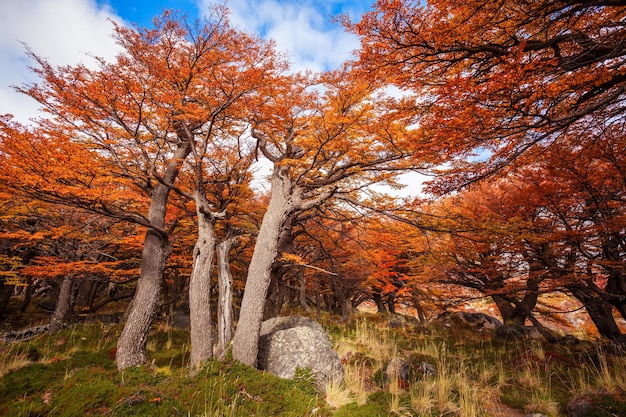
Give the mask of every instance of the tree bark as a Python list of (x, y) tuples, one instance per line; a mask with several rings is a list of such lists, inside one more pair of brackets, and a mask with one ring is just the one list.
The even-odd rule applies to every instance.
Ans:
[(171, 189), (168, 184), (173, 184), (184, 161), (191, 151), (190, 142), (182, 142), (176, 150), (166, 169), (162, 179), (164, 183), (159, 183), (154, 189), (147, 219), (154, 228), (147, 229), (144, 240), (141, 264), (141, 272), (134, 297), (127, 311), (127, 319), (117, 344), (116, 361), (118, 370), (143, 364), (146, 360), (146, 346), (148, 335), (159, 301), (165, 264), (171, 252), (171, 248), (168, 241), (168, 235), (165, 229), (165, 219), (167, 211), (167, 204)]
[(418, 317), (419, 320), (422, 324), (426, 322), (426, 316), (420, 301), (419, 290), (415, 289), (410, 293), (412, 293), (412, 297), (411, 298), (413, 302), (413, 305), (416, 310)]
[(153, 229), (148, 229), (145, 236), (141, 265), (141, 274), (134, 297), (129, 307), (126, 322), (117, 344), (116, 361), (118, 371), (129, 367), (143, 365), (146, 361), (146, 345), (149, 331), (159, 302), (164, 268), (165, 263), (170, 254), (171, 249), (165, 237)]
[(191, 354), (190, 363), (192, 370), (197, 368), (204, 361), (213, 357), (213, 344), (211, 322), (211, 309), (210, 300), (211, 278), (213, 263), (213, 256), (215, 249), (214, 218), (210, 211), (205, 197), (196, 192), (196, 202), (198, 218), (198, 239), (194, 248), (193, 257), (193, 268), (189, 285), (189, 299), (191, 330)]
[(237, 237), (231, 237), (220, 242), (217, 246), (218, 280), (217, 329), (218, 340), (217, 347), (218, 355), (222, 356), (233, 337), (233, 332), (232, 283), (232, 275), (230, 270), (229, 255), (230, 249), (237, 242)]
[(65, 276), (62, 282), (55, 310), (51, 317), (48, 332), (51, 334), (55, 334), (64, 328), (64, 322), (71, 308), (71, 296), (73, 284), (73, 280), (70, 276)]
[(387, 313), (387, 310), (383, 301), (382, 294), (379, 292), (375, 292), (373, 293), (372, 294), (372, 298), (374, 301), (377, 307), (378, 313)]
[(20, 305), (20, 313), (24, 313), (28, 307), (30, 303), (33, 291), (33, 282), (31, 277), (27, 277), (26, 280), (26, 287), (24, 291), (24, 297), (22, 302)]
[(583, 304), (599, 333), (603, 338), (612, 339), (619, 338), (622, 334), (612, 314), (613, 305), (606, 301), (586, 291), (586, 289), (574, 288), (571, 293)]
[(275, 169), (271, 179), (271, 195), (269, 204), (263, 219), (251, 261), (249, 266), (246, 285), (242, 302), (239, 320), (233, 340), (233, 357), (245, 365), (256, 366), (257, 362), (259, 331), (262, 319), (268, 290), (271, 280), (271, 270), (278, 253), (279, 239), (286, 221), (295, 208), (293, 200), (293, 186), (288, 176), (283, 174), (280, 169)]
[(5, 312), (11, 297), (14, 291), (15, 287), (14, 285), (8, 285), (3, 282), (0, 285), (0, 318), (2, 318)]
[(387, 306), (389, 313), (394, 314), (396, 313), (395, 306), (395, 294), (394, 292), (387, 294)]
[(353, 311), (352, 301), (350, 296), (348, 294), (344, 294), (342, 298), (341, 320), (342, 323), (348, 322)]
[(307, 291), (306, 277), (303, 271), (299, 271), (299, 291), (298, 289), (299, 296), (299, 301), (301, 306), (307, 313), (311, 313), (311, 309), (307, 301), (307, 296), (306, 289)]

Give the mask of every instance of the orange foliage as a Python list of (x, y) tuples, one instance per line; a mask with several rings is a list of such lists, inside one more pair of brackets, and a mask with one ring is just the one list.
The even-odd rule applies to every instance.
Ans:
[(565, 2), (542, 1), (521, 3), (513, 0), (482, 1), (474, 0), (466, 1), (450, 0), (424, 3), (410, 0), (379, 0), (357, 25), (346, 20), (347, 27), (361, 37), (360, 64), (373, 75), (420, 94), (420, 100), (414, 105), (421, 110), (419, 122), (424, 136), (423, 146), (439, 156), (439, 162), (454, 162), (448, 171), (450, 175), (433, 190), (450, 190), (496, 172), (523, 156), (529, 159), (540, 158), (544, 146), (558, 145), (585, 132), (595, 131), (585, 139), (592, 139), (608, 128), (620, 128), (623, 119), (626, 78), (626, 30), (621, 23), (626, 16), (626, 9), (618, 4), (579, 1)]

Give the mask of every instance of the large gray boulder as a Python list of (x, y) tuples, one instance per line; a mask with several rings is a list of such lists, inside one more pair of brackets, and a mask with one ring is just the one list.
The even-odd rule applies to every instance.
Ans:
[(319, 388), (332, 381), (342, 381), (344, 371), (338, 354), (334, 351), (332, 341), (319, 323), (304, 317), (291, 316), (273, 318), (263, 322), (261, 326), (259, 343), (258, 368), (288, 380), (294, 377), (296, 369), (311, 369)]

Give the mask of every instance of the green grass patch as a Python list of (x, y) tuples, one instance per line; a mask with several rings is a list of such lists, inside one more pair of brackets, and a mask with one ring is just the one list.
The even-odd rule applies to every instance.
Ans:
[[(121, 326), (86, 325), (64, 330), (54, 336), (42, 335), (28, 342), (0, 344), (0, 416), (74, 416), (95, 415), (118, 416), (294, 416), (416, 416), (489, 417), (495, 414), (493, 405), (501, 403), (525, 413), (540, 412), (552, 417), (566, 416), (566, 410), (573, 398), (581, 398), (598, 408), (593, 412), (626, 415), (626, 356), (604, 351), (588, 342), (572, 347), (529, 341), (494, 342), (483, 334), (473, 338), (468, 331), (454, 333), (450, 329), (417, 325), (409, 320), (409, 326), (390, 328), (388, 315), (360, 315), (347, 324), (334, 322), (330, 316), (323, 318), (346, 370), (343, 386), (332, 386), (334, 394), (345, 394), (343, 405), (328, 406), (308, 371), (298, 371), (294, 380), (284, 380), (238, 363), (230, 359), (208, 361), (203, 368), (191, 377), (189, 370), (190, 333), (156, 325), (147, 342), (147, 365), (118, 372), (114, 360), (114, 349), (121, 330)], [(410, 368), (408, 385), (389, 382), (384, 368), (391, 357), (403, 358)]]

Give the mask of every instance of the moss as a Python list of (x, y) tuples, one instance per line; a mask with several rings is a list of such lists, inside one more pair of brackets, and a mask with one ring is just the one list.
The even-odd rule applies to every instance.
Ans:
[(339, 408), (333, 415), (335, 417), (353, 417), (357, 416), (362, 417), (375, 417), (388, 416), (390, 413), (388, 407), (388, 395), (382, 392), (378, 392), (371, 395), (368, 399), (368, 403), (363, 405), (358, 405), (354, 403)]
[[(346, 367), (358, 368), (366, 381), (365, 404), (350, 404), (335, 410), (329, 409), (307, 370), (299, 370), (294, 380), (284, 380), (236, 362), (229, 357), (222, 361), (210, 360), (192, 377), (189, 372), (189, 333), (160, 326), (149, 337), (148, 365), (132, 368), (118, 374), (112, 354), (121, 326), (107, 327), (95, 324), (66, 329), (54, 336), (42, 335), (30, 341), (0, 346), (5, 363), (15, 359), (15, 366), (0, 379), (0, 416), (69, 416), (98, 415), (119, 416), (294, 416), (388, 416), (392, 406), (407, 407), (407, 411), (419, 415), (411, 401), (420, 399), (409, 388), (394, 397), (389, 391), (379, 362), (371, 358), (375, 352), (359, 350), (364, 346), (354, 344), (345, 357)], [(523, 370), (533, 365), (537, 382), (563, 410), (575, 393), (579, 376), (586, 375), (585, 381), (597, 384), (592, 377), (598, 373), (598, 365), (584, 347), (577, 346), (575, 352), (569, 347), (498, 342), (438, 332), (434, 327), (417, 331), (388, 329), (384, 326), (388, 318), (367, 315), (341, 326), (328, 317), (325, 326), (332, 328), (336, 339), (352, 343), (365, 319), (372, 336), (381, 337), (398, 347), (394, 354), (406, 359), (413, 370), (422, 362), (432, 363), (443, 378), (410, 378), (415, 387), (431, 385), (429, 409), (434, 416), (459, 408), (461, 395), (454, 383), (459, 375), (479, 389), (481, 384), (498, 399), (517, 409), (523, 409), (533, 401), (533, 391), (523, 378)], [(626, 415), (626, 393), (609, 393), (591, 385), (590, 400), (601, 409), (615, 415)], [(444, 404), (436, 397), (438, 385), (448, 382)], [(30, 351), (38, 352), (38, 363), (25, 361)], [(572, 360), (543, 360), (541, 355)], [(610, 365), (622, 363), (616, 358), (611, 358)]]

